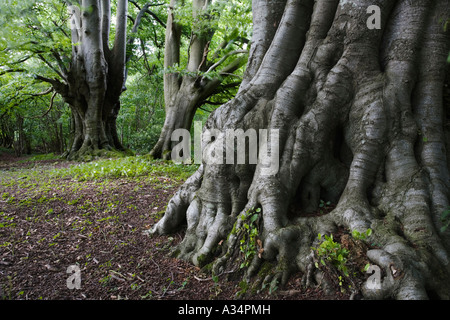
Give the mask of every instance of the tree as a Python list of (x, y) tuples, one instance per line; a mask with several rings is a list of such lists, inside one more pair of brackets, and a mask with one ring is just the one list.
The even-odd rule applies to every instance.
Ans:
[[(349, 1), (293, 0), (257, 1), (253, 2), (254, 30), (249, 66), (236, 98), (215, 110), (203, 130), (217, 128), (221, 134), (203, 148), (219, 150), (226, 129), (268, 129), (278, 132), (279, 169), (276, 174), (263, 175), (264, 164), (216, 164), (203, 161), (197, 172), (182, 186), (169, 203), (164, 217), (150, 230), (150, 234), (172, 233), (187, 222), (186, 235), (175, 251), (180, 257), (200, 266), (210, 263), (216, 276), (229, 270), (238, 256), (242, 237), (238, 231), (248, 222), (249, 211), (257, 233), (258, 254), (254, 254), (245, 276), (253, 277), (264, 262), (276, 262), (275, 273), (265, 281), (284, 284), (294, 271), (304, 272), (306, 283), (313, 283), (313, 275), (320, 276), (320, 270), (312, 267), (311, 247), (318, 234), (331, 234), (339, 228), (362, 233), (371, 228), (369, 242), (377, 245), (367, 250), (367, 257), (382, 270), (377, 288), (365, 283), (361, 290), (366, 298), (422, 299), (429, 297), (450, 298), (450, 231), (444, 217), (449, 214), (450, 184), (450, 138), (448, 98), (443, 99), (443, 87), (449, 83), (446, 61), (449, 53), (449, 33), (445, 25), (450, 13), (449, 1), (367, 0)], [(330, 213), (312, 216), (307, 214), (318, 208), (321, 199), (337, 205)]]
[[(32, 78), (24, 76), (22, 73), (6, 73), (0, 76), (0, 134), (1, 140), (0, 144), (5, 147), (14, 147), (17, 156), (37, 150), (45, 152), (56, 152), (60, 154), (64, 152), (66, 143), (64, 128), (67, 123), (63, 117), (66, 107), (63, 101), (59, 98), (54, 90), (45, 83), (36, 83)], [(27, 69), (30, 70), (37, 66), (28, 61)]]
[[(171, 140), (173, 131), (177, 129), (190, 129), (196, 110), (214, 95), (239, 86), (241, 80), (236, 80), (234, 73), (244, 65), (247, 59), (244, 47), (248, 41), (244, 36), (246, 32), (244, 23), (248, 15), (248, 2), (236, 3), (229, 1), (195, 0), (187, 2), (179, 0), (170, 0), (166, 30), (164, 64), (166, 71), (164, 78), (164, 88), (166, 116), (164, 126), (158, 141), (150, 153), (155, 158), (169, 159), (172, 148)], [(189, 45), (187, 51), (188, 58), (185, 67), (182, 66), (181, 50), (183, 49), (182, 35), (190, 30)], [(231, 14), (236, 20), (233, 27), (228, 30), (221, 30), (219, 20), (230, 19)]]
[(67, 43), (60, 37), (65, 29), (61, 26), (66, 22), (60, 20), (60, 12), (61, 6), (44, 6), (43, 2), (38, 4), (32, 1), (23, 1), (12, 6), (10, 2), (1, 2), (0, 7), (0, 23), (2, 31), (0, 38), (0, 119), (4, 146), (8, 147), (13, 146), (17, 155), (35, 150), (38, 143), (43, 144), (42, 150), (60, 152), (65, 143), (64, 135), (61, 118), (64, 105), (56, 94), (53, 88), (46, 83), (38, 81), (31, 75), (38, 74), (49, 77), (54, 71), (49, 68), (50, 64), (48, 60), (51, 51), (55, 52), (52, 56), (62, 58)]
[[(15, 23), (4, 22), (7, 28), (6, 49), (2, 51), (11, 57), (14, 53), (20, 53), (20, 58), (9, 62), (8, 65), (23, 67), (8, 68), (3, 72), (28, 72), (26, 63), (35, 59), (46, 65), (49, 71), (44, 74), (35, 74), (35, 79), (39, 81), (49, 83), (71, 108), (74, 127), (74, 136), (68, 157), (74, 158), (99, 150), (123, 149), (117, 135), (115, 123), (120, 106), (120, 95), (125, 89), (126, 36), (128, 0), (118, 0), (116, 10), (115, 35), (111, 38), (111, 0), (86, 0), (57, 2), (49, 0), (47, 1), (26, 1), (16, 8), (9, 8), (5, 3), (5, 8)], [(66, 30), (68, 20), (70, 24), (70, 30)], [(17, 19), (17, 13), (25, 13)], [(68, 14), (63, 11), (68, 10)]]
[(118, 0), (117, 5), (114, 45), (110, 49), (111, 7), (110, 0), (97, 1), (93, 0), (84, 0), (77, 4), (69, 6), (72, 41), (72, 53), (71, 68), (63, 76), (67, 83), (63, 85), (59, 82), (52, 82), (53, 85), (71, 107), (73, 111), (75, 128), (75, 137), (70, 154), (80, 154), (99, 149), (123, 149), (117, 136), (116, 127), (116, 121), (120, 105), (120, 96), (125, 88), (126, 34), (127, 24), (127, 14), (128, 0)]

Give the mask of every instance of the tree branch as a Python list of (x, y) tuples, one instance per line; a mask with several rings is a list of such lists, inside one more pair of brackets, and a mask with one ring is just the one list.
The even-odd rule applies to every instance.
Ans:
[[(233, 73), (240, 68), (247, 60), (245, 57), (240, 57), (234, 60), (220, 71), (219, 74), (222, 77), (232, 76), (241, 78)], [(220, 77), (212, 80), (207, 80), (207, 78), (203, 76), (196, 80), (200, 83), (205, 83), (203, 92), (205, 97), (211, 96), (217, 88), (223, 81)]]
[(159, 24), (165, 28), (167, 27), (165, 23), (152, 11), (148, 10), (145, 11), (145, 12), (153, 17)]
[(20, 73), (28, 71), (24, 69), (6, 69), (8, 70), (4, 70), (0, 72), (0, 76), (1, 76), (8, 73)]
[(126, 59), (126, 45), (127, 41), (126, 38), (127, 22), (128, 0), (119, 0), (117, 5), (116, 24), (116, 32), (114, 46), (113, 50), (114, 54), (114, 59), (116, 60), (116, 64), (121, 66), (122, 69), (125, 63)]
[[(204, 56), (205, 50), (207, 50), (208, 44), (211, 40), (215, 31), (210, 28), (202, 27), (195, 26), (194, 22), (194, 30), (198, 29), (195, 33), (195, 31), (192, 32), (190, 44), (188, 51), (189, 53), (187, 70), (191, 72), (199, 71), (204, 61), (206, 60)], [(202, 15), (206, 17), (206, 15), (210, 2), (206, 0), (199, 0), (193, 1), (192, 8), (192, 16), (194, 21), (200, 20)]]
[(47, 61), (42, 54), (38, 54), (38, 57), (51, 69), (60, 77), (65, 80), (67, 80), (66, 79), (65, 75), (64, 75), (54, 67), (51, 63)]
[(66, 80), (68, 75), (68, 71), (61, 58), (60, 54), (55, 50), (51, 50), (53, 56), (57, 62), (59, 68), (64, 77), (62, 78)]
[(108, 52), (109, 50), (109, 38), (110, 34), (111, 14), (111, 9), (110, 0), (102, 0), (101, 2), (102, 16), (101, 22), (103, 46), (104, 52)]
[[(73, 44), (78, 43), (80, 40), (81, 34), (80, 36), (81, 30), (81, 15), (80, 8), (75, 5), (68, 5), (68, 10), (70, 17), (71, 35), (71, 39)], [(74, 49), (76, 49), (76, 46), (73, 46)]]
[(45, 91), (41, 92), (42, 93), (38, 93), (28, 94), (34, 97), (43, 96), (48, 94), (54, 91), (54, 89), (55, 88), (51, 87)]
[(165, 3), (158, 4), (146, 3), (142, 9), (140, 6), (135, 2), (137, 1), (129, 1), (138, 8), (139, 12), (135, 22), (135, 25), (133, 29), (136, 28), (135, 31), (136, 32), (138, 27), (139, 27), (141, 20), (145, 13), (146, 13), (152, 16), (159, 24), (165, 28), (166, 28), (166, 24), (153, 12), (149, 10), (150, 7), (159, 6), (165, 5), (163, 4)]
[(250, 40), (244, 37), (239, 36), (230, 40), (226, 40), (221, 43), (214, 53), (212, 57), (212, 60), (215, 60), (219, 58), (220, 51), (224, 49), (235, 42), (239, 42), (243, 44), (247, 44), (251, 41)]
[(52, 109), (54, 104), (54, 100), (57, 94), (57, 92), (54, 92), (51, 98), (50, 105), (46, 112), (43, 114), (39, 116), (25, 117), (23, 118), (33, 119), (37, 119), (45, 117)]
[[(167, 25), (165, 39), (165, 45), (164, 68), (167, 69), (179, 64), (180, 60), (181, 34), (181, 26), (175, 21), (174, 14), (174, 9), (180, 0), (171, 0), (169, 8)], [(179, 89), (180, 84), (179, 83), (178, 74), (171, 74), (165, 73), (164, 78), (164, 93), (166, 104), (168, 104), (172, 96), (174, 96)]]
[(52, 79), (38, 75), (35, 75), (35, 79), (37, 80), (51, 84), (55, 91), (65, 98), (66, 96), (67, 98), (68, 87), (67, 85), (63, 83), (56, 79)]
[(232, 51), (223, 56), (219, 61), (211, 66), (205, 73), (206, 74), (214, 70), (224, 62), (225, 62), (227, 58), (233, 55), (242, 54), (246, 54), (250, 53), (246, 50), (234, 50), (236, 51)]

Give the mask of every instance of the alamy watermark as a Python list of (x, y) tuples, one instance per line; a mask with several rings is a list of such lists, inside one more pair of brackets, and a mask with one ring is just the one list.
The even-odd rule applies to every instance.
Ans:
[(367, 271), (368, 274), (370, 274), (369, 278), (367, 280), (366, 285), (368, 289), (373, 290), (380, 290), (381, 288), (381, 270), (379, 266), (375, 265), (370, 265)]
[(367, 28), (371, 30), (376, 29), (381, 29), (381, 10), (379, 6), (375, 5), (372, 5), (367, 8), (367, 14), (371, 14), (367, 20)]
[[(279, 169), (279, 129), (249, 129), (245, 131), (242, 129), (228, 129), (224, 130), (212, 129), (206, 129), (202, 131), (202, 123), (197, 120), (194, 124), (194, 136), (192, 140), (190, 131), (183, 129), (178, 129), (174, 131), (171, 137), (173, 143), (179, 142), (172, 148), (171, 158), (176, 163), (192, 164), (190, 163), (200, 164), (203, 162), (207, 164), (256, 164), (260, 165), (262, 175), (275, 175)], [(194, 150), (192, 158), (192, 145)]]
[(67, 269), (66, 273), (71, 274), (67, 279), (66, 282), (67, 288), (71, 290), (76, 289), (81, 289), (81, 269), (76, 265), (72, 265), (67, 268)]

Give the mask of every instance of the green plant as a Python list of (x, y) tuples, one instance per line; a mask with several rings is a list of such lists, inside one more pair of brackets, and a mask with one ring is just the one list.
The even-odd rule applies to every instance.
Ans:
[(348, 269), (346, 265), (349, 252), (348, 250), (342, 247), (340, 243), (335, 242), (332, 235), (323, 235), (319, 233), (318, 236), (318, 240), (321, 242), (317, 248), (313, 247), (312, 248), (315, 252), (319, 260), (315, 264), (318, 269), (320, 267), (319, 263), (324, 266), (327, 266), (328, 263), (335, 267), (340, 271), (346, 276), (348, 276)]
[(331, 202), (329, 201), (320, 200), (319, 206), (319, 210), (320, 214), (328, 213), (331, 205)]
[(450, 207), (446, 207), (448, 208), (442, 213), (441, 218), (442, 223), (441, 232), (445, 232), (446, 230), (450, 225)]
[(212, 275), (213, 284), (213, 288), (209, 290), (214, 290), (214, 296), (211, 296), (211, 298), (217, 298), (218, 296), (222, 291), (222, 290), (219, 283), (219, 276), (215, 275)]
[(261, 208), (253, 208), (245, 212), (241, 217), (243, 223), (239, 230), (242, 234), (242, 237), (240, 241), (240, 250), (244, 256), (244, 261), (241, 263), (240, 268), (248, 267), (251, 261), (257, 252), (257, 241), (258, 231), (256, 222), (257, 222)]
[(142, 299), (152, 299), (153, 297), (153, 293), (150, 289), (145, 295), (141, 296)]
[(148, 157), (144, 156), (129, 156), (107, 159), (103, 159), (86, 163), (75, 165), (68, 168), (59, 169), (53, 171), (54, 175), (61, 178), (70, 177), (80, 181), (93, 180), (97, 180), (109, 178), (127, 178), (140, 177), (148, 175), (153, 175), (157, 177), (161, 177), (161, 179), (154, 179), (153, 182), (157, 182), (161, 185), (167, 184), (171, 179), (178, 180), (186, 180), (198, 169), (198, 165), (181, 165), (175, 164), (170, 161), (152, 160)]
[(372, 229), (368, 228), (365, 232), (362, 233), (356, 230), (353, 230), (352, 233), (352, 237), (357, 240), (365, 240), (372, 235)]
[(142, 286), (136, 283), (132, 283), (130, 286), (131, 290), (137, 290)]
[(103, 286), (107, 286), (111, 280), (111, 275), (108, 275), (104, 277), (99, 280), (99, 283)]

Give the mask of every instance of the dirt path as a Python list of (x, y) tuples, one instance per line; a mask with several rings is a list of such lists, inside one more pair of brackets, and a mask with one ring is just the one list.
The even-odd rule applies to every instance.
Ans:
[[(168, 201), (182, 181), (167, 177), (144, 176), (135, 178), (101, 179), (89, 181), (79, 181), (68, 178), (55, 177), (50, 174), (54, 168), (68, 167), (71, 163), (52, 160), (40, 161), (29, 161), (3, 154), (0, 160), (0, 299), (17, 300), (106, 300), (127, 299), (138, 300), (147, 299), (170, 300), (234, 299), (239, 289), (238, 283), (221, 278), (217, 282), (194, 266), (169, 256), (170, 248), (182, 240), (183, 234), (150, 238), (142, 233), (160, 218)], [(338, 293), (332, 296), (326, 296), (316, 289), (301, 290), (299, 277), (292, 279), (288, 287), (270, 296), (267, 292), (250, 297), (253, 299), (338, 299), (347, 297)], [(75, 266), (81, 277), (80, 289), (69, 289), (67, 279), (75, 274), (67, 273), (70, 266)]]

